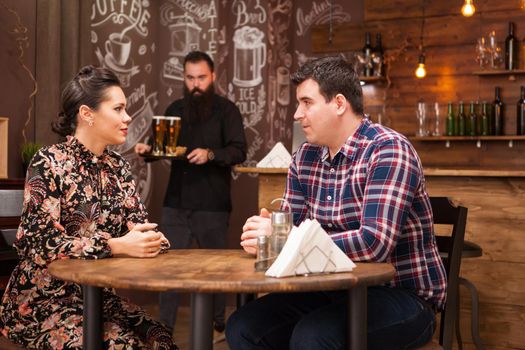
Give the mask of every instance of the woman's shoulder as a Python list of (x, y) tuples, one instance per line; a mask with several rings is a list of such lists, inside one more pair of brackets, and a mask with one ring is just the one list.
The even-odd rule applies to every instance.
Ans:
[(72, 158), (72, 153), (68, 148), (65, 142), (61, 143), (50, 145), (41, 147), (34, 157), (32, 163), (39, 162), (43, 162), (56, 164), (60, 164), (64, 163)]

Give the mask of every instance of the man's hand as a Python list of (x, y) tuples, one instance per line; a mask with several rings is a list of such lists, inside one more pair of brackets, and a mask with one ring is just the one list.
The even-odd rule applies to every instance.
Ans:
[(208, 149), (196, 148), (187, 156), (189, 163), (200, 165), (204, 164), (208, 162)]
[(108, 243), (114, 255), (122, 254), (133, 257), (139, 257), (141, 258), (146, 257), (151, 258), (157, 256), (161, 249), (161, 244), (163, 241), (167, 241), (162, 233), (154, 230), (157, 226), (157, 224), (151, 223), (136, 224), (127, 234), (121, 237), (108, 239)]
[(149, 153), (151, 150), (151, 146), (143, 143), (137, 143), (134, 148), (135, 153), (140, 154)]
[(261, 235), (269, 236), (271, 233), (271, 225), (270, 212), (266, 208), (262, 208), (259, 216), (253, 216), (247, 219), (247, 220), (243, 227), (243, 232), (241, 236), (241, 245), (246, 252), (253, 255), (257, 254), (257, 237)]

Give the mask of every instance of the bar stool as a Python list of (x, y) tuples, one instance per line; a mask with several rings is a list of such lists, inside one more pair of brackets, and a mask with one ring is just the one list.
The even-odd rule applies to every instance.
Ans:
[[(479, 333), (479, 299), (477, 290), (474, 284), (465, 278), (460, 276), (458, 281), (460, 285), (464, 285), (469, 291), (471, 295), (471, 331), (473, 342), (478, 350), (483, 350), (484, 346), (481, 340)], [(474, 242), (466, 241), (465, 240), (462, 252), (462, 258), (473, 258), (482, 256), (482, 248)], [(457, 329), (456, 337), (458, 342), (458, 346), (460, 350), (462, 349), (462, 342), (459, 325), (460, 313), (458, 309), (456, 324), (456, 331)], [(458, 307), (459, 309), (459, 302)]]
[[(463, 350), (463, 346), (460, 328), (460, 309), (459, 311), (460, 304), (459, 285), (464, 285), (469, 291), (471, 295), (471, 330), (473, 342), (477, 350), (483, 350), (484, 348), (479, 333), (479, 299), (477, 290), (474, 284), (473, 284), (467, 279), (460, 276), (458, 278), (458, 291), (457, 316), (455, 322), (455, 330), (456, 338), (459, 350)], [(461, 254), (461, 259), (468, 258), (473, 258), (482, 256), (482, 248), (474, 242), (468, 241), (465, 240)], [(440, 255), (442, 259), (446, 259), (448, 256), (447, 252), (440, 251)]]

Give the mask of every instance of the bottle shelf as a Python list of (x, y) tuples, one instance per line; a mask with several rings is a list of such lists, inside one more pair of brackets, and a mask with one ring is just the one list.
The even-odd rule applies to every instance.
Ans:
[(445, 147), (448, 149), (453, 141), (475, 141), (478, 148), (481, 148), (481, 141), (501, 141), (508, 142), (508, 147), (512, 149), (514, 141), (525, 141), (525, 135), (504, 135), (500, 136), (410, 136), (409, 139), (413, 141), (424, 142), (445, 142)]
[(371, 77), (364, 76), (360, 76), (359, 78), (361, 82), (368, 83), (375, 83), (379, 82), (386, 81), (386, 78), (383, 76), (369, 76)]
[(520, 69), (522, 70), (488, 70), (476, 71), (472, 73), (473, 75), (484, 76), (508, 76), (510, 81), (512, 81), (516, 80), (516, 75), (525, 75), (525, 69)]

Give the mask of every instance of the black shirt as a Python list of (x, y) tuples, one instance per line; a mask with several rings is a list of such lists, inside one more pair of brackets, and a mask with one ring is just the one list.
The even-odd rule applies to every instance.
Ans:
[(202, 165), (191, 164), (187, 161), (173, 160), (171, 166), (171, 174), (164, 202), (164, 206), (176, 208), (211, 211), (231, 211), (230, 183), (231, 179), (231, 166), (243, 162), (246, 158), (246, 142), (241, 114), (235, 104), (219, 95), (215, 95), (213, 105), (212, 116), (203, 122), (190, 124), (187, 117), (183, 116), (183, 99), (174, 102), (167, 108), (165, 116), (181, 116), (181, 128), (177, 145), (187, 147), (187, 155), (195, 148), (211, 149), (215, 155), (214, 159)]

